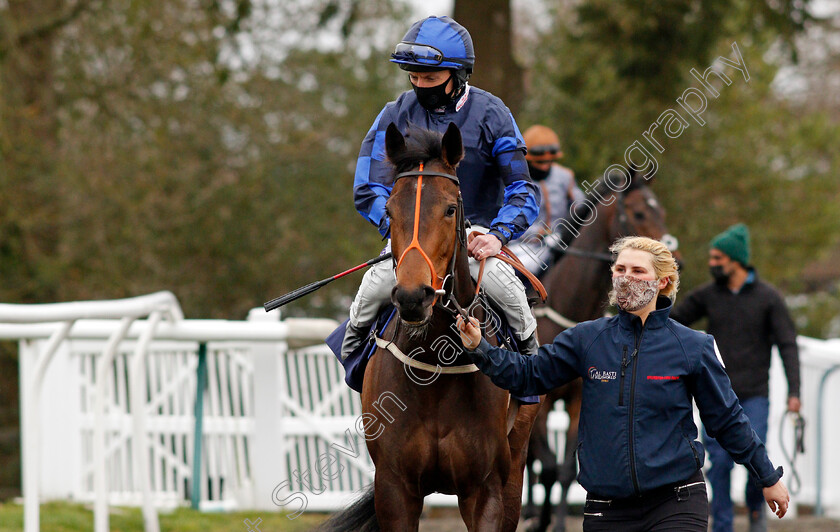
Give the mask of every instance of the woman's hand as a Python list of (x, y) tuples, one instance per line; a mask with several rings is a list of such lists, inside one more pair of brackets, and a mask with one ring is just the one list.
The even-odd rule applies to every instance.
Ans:
[(771, 510), (781, 519), (786, 513), (789, 507), (790, 497), (788, 491), (783, 482), (780, 480), (772, 486), (763, 488), (763, 495)]
[(478, 235), (471, 239), (468, 245), (468, 251), (472, 257), (479, 261), (486, 258), (492, 257), (498, 254), (501, 249), (502, 245), (501, 241), (496, 236), (489, 234), (485, 234), (483, 235)]
[(469, 322), (465, 322), (459, 314), (457, 317), (456, 323), (459, 330), (461, 339), (465, 348), (469, 350), (474, 350), (479, 344), (481, 340), (481, 334), (478, 320), (473, 317), (469, 317)]

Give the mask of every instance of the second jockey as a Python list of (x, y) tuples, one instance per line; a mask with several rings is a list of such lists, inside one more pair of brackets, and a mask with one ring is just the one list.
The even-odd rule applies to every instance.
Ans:
[(563, 157), (559, 138), (553, 130), (543, 125), (533, 125), (524, 131), (524, 139), (528, 148), (527, 160), (530, 176), (540, 186), (542, 194), (539, 217), (523, 236), (508, 246), (529, 271), (539, 277), (545, 272), (552, 262), (552, 237), (559, 221), (570, 217), (570, 209), (573, 203), (585, 200), (585, 194), (577, 185), (572, 170), (561, 165), (557, 161)]

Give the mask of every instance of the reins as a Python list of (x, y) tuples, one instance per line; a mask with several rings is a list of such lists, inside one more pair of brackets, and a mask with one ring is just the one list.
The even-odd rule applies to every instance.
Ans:
[[(457, 199), (456, 220), (457, 224), (453, 254), (448, 266), (447, 273), (443, 278), (438, 275), (433, 263), (420, 244), (419, 239), (420, 215), (423, 177), (440, 177), (448, 179), (456, 185), (461, 186), (458, 177), (454, 175), (440, 172), (425, 171), (422, 161), (418, 170), (399, 173), (395, 178), (394, 182), (404, 177), (416, 177), (417, 179), (412, 239), (408, 246), (401, 254), (396, 264), (397, 271), (410, 250), (415, 250), (421, 254), (431, 273), (432, 285), (435, 291), (435, 298), (432, 304), (454, 315), (460, 315), (467, 321), (475, 308), (485, 297), (481, 286), (487, 258), (481, 260), (472, 301), (465, 307), (461, 306), (454, 294), (455, 266), (459, 250), (467, 248), (466, 223), (464, 215), (463, 200), (459, 189)], [(389, 351), (397, 358), (409, 366), (426, 371), (455, 374), (473, 372), (477, 370), (474, 364), (442, 368), (416, 361), (402, 353), (392, 342), (375, 336), (377, 345)], [(502, 253), (494, 256), (523, 273), (545, 302), (547, 294), (539, 280), (529, 272), (509, 249), (503, 246)]]
[[(611, 263), (614, 259), (613, 254), (602, 252), (576, 249), (569, 245), (565, 248), (553, 247), (555, 256), (566, 254), (588, 259)], [(625, 203), (625, 194), (622, 190), (617, 196), (617, 203), (616, 208), (619, 225), (619, 234), (624, 235), (628, 235), (632, 234), (628, 222)]]
[[(439, 296), (443, 296), (445, 300), (441, 307), (451, 312), (458, 312), (466, 321), (471, 311), (481, 299), (481, 283), (486, 262), (486, 258), (480, 261), (480, 267), (472, 302), (465, 309), (460, 305), (454, 295), (454, 268), (459, 246), (466, 248), (467, 242), (466, 235), (466, 222), (464, 218), (463, 199), (458, 190), (456, 241), (446, 276), (442, 278), (438, 275), (431, 260), (421, 246), (419, 240), (420, 211), (421, 203), (422, 181), (424, 176), (447, 178), (457, 186), (461, 186), (458, 177), (454, 175), (440, 172), (424, 171), (424, 162), (421, 162), (417, 171), (402, 172), (395, 177), (395, 182), (404, 177), (417, 177), (415, 208), (412, 240), (407, 248), (402, 253), (396, 265), (397, 271), (410, 250), (415, 249), (419, 252), (428, 266), (432, 275), (432, 285), (435, 290), (435, 298), (433, 305), (437, 304)], [(531, 273), (527, 269), (509, 248), (502, 246), (502, 253), (495, 255), (496, 258), (505, 262), (523, 274), (537, 291), (544, 302), (547, 298), (547, 294), (541, 282)], [(453, 284), (452, 288), (447, 288), (447, 282), (453, 278)], [(449, 308), (450, 302), (455, 310)], [(480, 232), (472, 232), (478, 236)]]

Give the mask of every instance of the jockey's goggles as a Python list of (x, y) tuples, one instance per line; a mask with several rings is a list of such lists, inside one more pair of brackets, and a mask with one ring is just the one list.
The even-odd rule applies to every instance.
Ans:
[(551, 145), (541, 145), (530, 147), (528, 149), (528, 154), (538, 157), (548, 154), (552, 156), (556, 156), (560, 151), (559, 145), (553, 144)]
[(445, 62), (456, 63), (463, 66), (467, 63), (464, 60), (445, 57), (443, 53), (438, 49), (432, 46), (417, 43), (401, 42), (396, 45), (394, 52), (391, 55), (392, 59), (403, 62), (410, 62), (426, 66), (433, 66), (440, 65)]

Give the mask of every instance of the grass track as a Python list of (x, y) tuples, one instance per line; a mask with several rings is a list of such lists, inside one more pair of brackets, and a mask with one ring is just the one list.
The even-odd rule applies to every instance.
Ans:
[[(325, 518), (322, 516), (305, 514), (291, 521), (284, 513), (259, 511), (221, 513), (213, 512), (199, 512), (186, 508), (180, 508), (168, 513), (160, 512), (159, 517), (161, 532), (250, 532), (245, 522), (246, 518), (253, 523), (259, 519), (263, 520), (251, 531), (256, 532), (257, 527), (261, 532), (300, 532), (310, 530)], [(93, 528), (93, 511), (84, 505), (61, 502), (51, 502), (40, 505), (40, 527), (42, 532), (90, 532)], [(111, 507), (110, 532), (143, 532), (143, 522), (140, 508), (117, 508)], [(9, 503), (0, 503), (0, 532), (19, 532), (23, 530), (23, 505)]]

